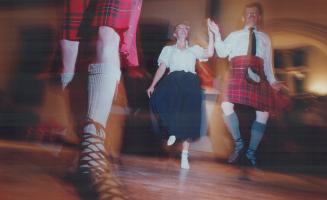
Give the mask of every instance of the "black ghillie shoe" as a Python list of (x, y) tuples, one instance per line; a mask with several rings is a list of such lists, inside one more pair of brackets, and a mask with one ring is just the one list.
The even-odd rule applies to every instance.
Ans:
[(109, 157), (105, 151), (104, 145), (105, 133), (104, 127), (100, 124), (91, 120), (88, 120), (87, 124), (93, 124), (96, 128), (96, 134), (85, 133), (82, 135), (81, 150), (80, 160), (79, 167), (79, 174), (81, 177), (81, 181), (79, 185), (83, 188), (89, 193), (88, 188), (91, 188), (92, 192), (96, 193), (96, 199), (101, 200), (124, 200), (128, 199), (126, 195), (123, 191), (123, 186), (116, 175), (115, 170), (114, 164), (108, 160), (108, 156)]
[(245, 159), (245, 165), (253, 168), (258, 169), (257, 162), (256, 163), (256, 158), (254, 157), (250, 157), (246, 155), (245, 157), (244, 155)]
[(234, 152), (229, 156), (228, 161), (229, 164), (238, 164), (243, 156), (244, 156), (245, 150), (244, 146), (243, 148), (237, 151), (238, 150), (234, 150)]

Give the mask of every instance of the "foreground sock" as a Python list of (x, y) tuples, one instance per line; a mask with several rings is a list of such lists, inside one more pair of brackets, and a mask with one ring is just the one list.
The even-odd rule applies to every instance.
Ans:
[(92, 64), (89, 66), (88, 85), (88, 104), (87, 117), (99, 123), (105, 127), (110, 111), (117, 84), (120, 78), (120, 69), (116, 67), (110, 66), (107, 64), (100, 63), (102, 64)]

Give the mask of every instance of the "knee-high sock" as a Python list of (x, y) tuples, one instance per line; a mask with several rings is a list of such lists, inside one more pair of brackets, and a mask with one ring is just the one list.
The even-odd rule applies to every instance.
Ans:
[(238, 151), (242, 149), (244, 145), (243, 146), (243, 141), (240, 134), (239, 124), (239, 120), (235, 112), (234, 112), (231, 114), (226, 116), (225, 114), (224, 119), (227, 127), (233, 138), (235, 143), (235, 150)]
[(80, 160), (80, 168), (82, 173), (89, 173), (89, 169), (95, 167), (97, 168), (103, 165), (105, 161), (104, 154), (100, 152), (105, 152), (104, 140), (106, 135), (104, 130), (111, 107), (117, 83), (120, 78), (120, 73), (121, 73), (119, 68), (115, 68), (106, 64), (91, 64), (89, 67), (88, 90), (88, 106), (87, 117), (92, 122), (87, 124), (84, 128), (84, 133), (81, 144), (82, 148), (82, 152)]
[[(89, 66), (88, 85), (88, 104), (87, 117), (99, 123), (104, 127), (106, 127), (106, 123), (110, 112), (115, 91), (118, 82), (120, 78), (121, 73), (120, 68), (116, 66), (112, 66), (104, 63), (99, 63), (97, 64), (92, 64)], [(84, 127), (84, 131), (88, 133), (95, 134), (95, 126), (91, 124)]]
[(256, 149), (257, 151), (258, 146), (260, 143), (262, 139), (266, 128), (266, 124), (262, 123), (259, 122), (255, 120), (252, 125), (251, 130), (251, 136), (248, 151), (247, 149), (247, 153), (248, 157), (250, 157), (254, 156)]

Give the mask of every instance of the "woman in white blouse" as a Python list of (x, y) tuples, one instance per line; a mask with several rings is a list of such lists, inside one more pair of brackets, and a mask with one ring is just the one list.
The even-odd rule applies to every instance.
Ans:
[[(164, 47), (158, 59), (158, 68), (151, 84), (147, 91), (147, 93), (150, 99), (150, 107), (153, 114), (155, 115), (159, 122), (160, 128), (169, 138), (166, 145), (172, 145), (177, 139), (183, 142), (183, 149), (181, 157), (181, 168), (185, 169), (189, 169), (188, 156), (189, 140), (190, 142), (200, 137), (201, 111), (202, 93), (198, 76), (195, 71), (196, 60), (205, 60), (212, 56), (214, 51), (213, 38), (213, 33), (208, 30), (208, 35), (209, 39), (208, 48), (204, 49), (198, 45), (190, 46), (188, 40), (190, 28), (187, 24), (180, 24), (176, 26), (173, 36), (177, 39), (175, 44)], [(166, 69), (170, 70), (169, 71), (168, 75), (164, 76)]]

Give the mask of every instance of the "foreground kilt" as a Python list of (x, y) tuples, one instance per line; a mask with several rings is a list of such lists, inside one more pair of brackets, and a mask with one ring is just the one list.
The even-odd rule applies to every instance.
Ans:
[[(273, 110), (274, 102), (273, 93), (273, 89), (268, 82), (264, 73), (263, 62), (261, 58), (254, 56), (239, 56), (231, 58), (231, 65), (229, 79), (226, 88), (225, 88), (223, 100), (228, 102), (251, 106), (257, 110), (264, 111), (269, 111)], [(258, 83), (252, 82), (247, 80), (247, 68), (249, 67), (259, 75), (261, 81)]]
[[(62, 25), (62, 38), (65, 39), (72, 40), (76, 41), (80, 39), (80, 31), (82, 24), (83, 23), (86, 27), (86, 24), (90, 24), (91, 16), (86, 14), (91, 12), (90, 0), (65, 0), (64, 3), (64, 13)], [(85, 11), (88, 10), (88, 12)]]
[(200, 83), (197, 75), (189, 72), (177, 71), (169, 74), (160, 81), (150, 99), (150, 108), (155, 117), (154, 123), (160, 127), (154, 127), (164, 136), (175, 135), (177, 139), (183, 140), (188, 139), (194, 140), (200, 137), (201, 111), (202, 99), (202, 91), (200, 87)]
[(90, 37), (94, 32), (92, 27), (107, 26), (114, 28), (116, 32), (120, 35), (120, 51), (122, 58), (122, 64), (128, 66), (139, 66), (136, 44), (136, 32), (141, 9), (142, 4), (142, 0), (65, 0), (64, 9), (64, 15), (62, 25), (62, 38), (74, 41), (78, 41), (84, 37)]
[(126, 30), (128, 27), (132, 10), (133, 0), (97, 0), (97, 2), (95, 10), (95, 14), (94, 18), (92, 22), (92, 25), (97, 26), (109, 26), (119, 30)]
[(89, 26), (108, 26), (114, 28), (118, 32), (124, 31), (128, 29), (131, 18), (132, 9), (134, 4), (141, 0), (66, 0), (64, 6), (63, 33), (63, 38), (71, 40), (78, 40), (82, 37), (80, 32), (85, 28)]

